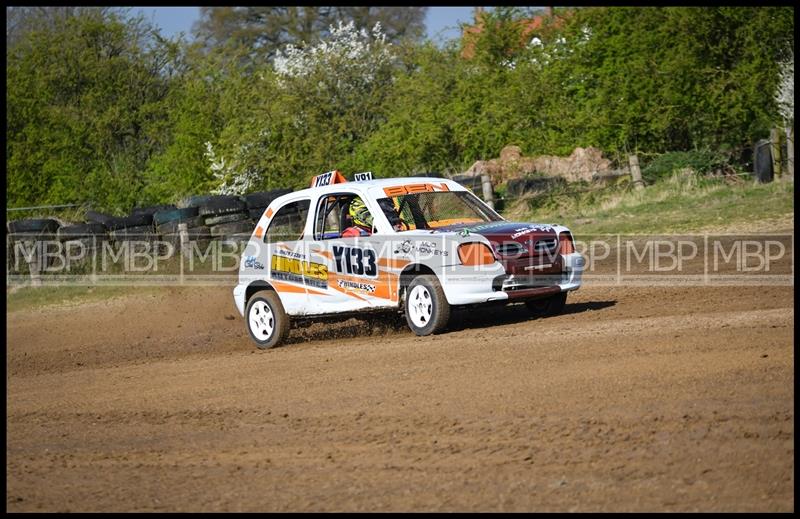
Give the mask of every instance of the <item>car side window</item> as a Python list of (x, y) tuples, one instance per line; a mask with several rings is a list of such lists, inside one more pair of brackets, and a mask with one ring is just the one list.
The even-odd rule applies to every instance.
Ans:
[(268, 243), (272, 243), (286, 241), (295, 241), (301, 239), (304, 231), (310, 205), (310, 200), (302, 200), (289, 203), (279, 209), (273, 218), (263, 240)]
[(344, 230), (353, 225), (352, 219), (349, 214), (350, 202), (357, 196), (353, 194), (333, 194), (320, 198), (317, 209), (314, 231), (315, 239), (320, 240), (339, 238)]

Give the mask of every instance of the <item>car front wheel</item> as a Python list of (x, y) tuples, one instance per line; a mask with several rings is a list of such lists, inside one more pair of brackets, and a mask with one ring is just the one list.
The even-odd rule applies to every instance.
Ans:
[(421, 275), (414, 278), (409, 285), (406, 292), (405, 309), (406, 320), (410, 328), (417, 335), (424, 336), (440, 332), (447, 326), (450, 316), (450, 306), (446, 299), (442, 288), (436, 277), (432, 275)]

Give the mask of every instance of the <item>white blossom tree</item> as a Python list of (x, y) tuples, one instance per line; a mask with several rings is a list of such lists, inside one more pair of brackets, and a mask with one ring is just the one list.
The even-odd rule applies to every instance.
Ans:
[(792, 53), (790, 58), (781, 64), (780, 79), (778, 89), (775, 95), (775, 100), (778, 106), (779, 113), (784, 122), (787, 141), (788, 174), (793, 176), (794, 148), (794, 131), (793, 127), (794, 123), (794, 55)]
[(787, 127), (793, 125), (794, 111), (794, 56), (792, 52), (790, 59), (781, 64), (780, 79), (778, 89), (775, 95), (775, 99), (778, 106), (779, 112)]
[(339, 23), (330, 27), (330, 35), (314, 45), (287, 45), (278, 51), (269, 71), (265, 69), (254, 75), (257, 88), (265, 88), (272, 95), (250, 110), (247, 120), (226, 132), (214, 146), (207, 142), (205, 155), (214, 178), (218, 185), (216, 192), (226, 194), (240, 194), (259, 187), (275, 188), (272, 184), (289, 175), (296, 177), (298, 170), (308, 170), (309, 175), (337, 168), (337, 160), (350, 155), (355, 144), (376, 128), (381, 120), (384, 99), (393, 80), (396, 62), (394, 50), (377, 22), (371, 31), (356, 29), (355, 23)]
[(210, 169), (214, 178), (218, 183), (218, 187), (212, 191), (212, 194), (235, 195), (241, 195), (247, 193), (256, 183), (259, 179), (259, 174), (253, 167), (243, 165), (241, 159), (249, 150), (252, 145), (246, 144), (237, 148), (234, 160), (226, 164), (224, 156), (219, 156), (215, 153), (211, 142), (206, 142), (206, 151), (204, 155), (210, 163)]

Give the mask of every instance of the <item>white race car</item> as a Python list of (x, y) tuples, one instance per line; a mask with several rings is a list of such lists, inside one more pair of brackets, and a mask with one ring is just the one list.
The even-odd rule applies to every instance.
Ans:
[(408, 325), (418, 336), (441, 332), (448, 323), (451, 307), (502, 302), (524, 302), (534, 313), (552, 315), (562, 311), (568, 292), (579, 288), (585, 259), (575, 251), (572, 235), (565, 226), (508, 222), (466, 188), (448, 179), (411, 177), (373, 180), (370, 173), (356, 174), (354, 182), (348, 182), (337, 170), (312, 178), (311, 187), (276, 198), (261, 217), (242, 255), (238, 284), (233, 291), (235, 303), (246, 322), (248, 332), (259, 348), (275, 347), (288, 335), (290, 319), (380, 311), (404, 311)]

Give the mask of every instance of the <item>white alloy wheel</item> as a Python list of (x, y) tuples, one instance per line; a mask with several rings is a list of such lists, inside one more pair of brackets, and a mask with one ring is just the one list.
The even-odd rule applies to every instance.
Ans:
[(433, 311), (433, 301), (430, 293), (426, 287), (422, 285), (416, 285), (411, 291), (407, 301), (410, 318), (414, 325), (422, 329), (429, 324)]
[(252, 335), (260, 341), (268, 341), (272, 336), (275, 329), (275, 317), (272, 310), (265, 300), (259, 300), (250, 306), (248, 317), (248, 323)]

